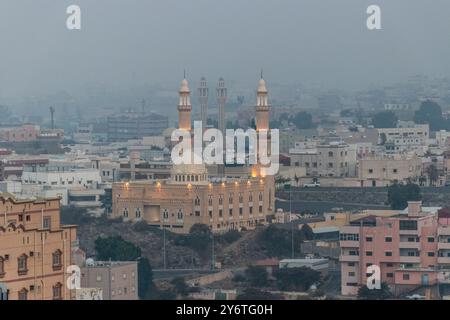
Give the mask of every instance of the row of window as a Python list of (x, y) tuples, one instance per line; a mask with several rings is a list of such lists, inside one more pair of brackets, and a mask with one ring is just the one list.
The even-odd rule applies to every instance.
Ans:
[[(60, 300), (63, 298), (62, 293), (62, 284), (59, 282), (52, 286), (52, 292), (54, 301), (55, 300)], [(28, 293), (35, 290), (34, 286), (30, 286), (29, 290), (26, 288), (22, 288), (18, 293), (18, 300), (28, 300)]]
[[(28, 258), (34, 256), (34, 252), (30, 252), (29, 255), (23, 254), (17, 258), (17, 270), (19, 275), (26, 275), (28, 272)], [(52, 255), (52, 264), (53, 270), (60, 270), (62, 267), (62, 252), (58, 248)], [(9, 254), (4, 256), (0, 256), (0, 277), (4, 277), (6, 273), (5, 270), (5, 264), (9, 259)]]

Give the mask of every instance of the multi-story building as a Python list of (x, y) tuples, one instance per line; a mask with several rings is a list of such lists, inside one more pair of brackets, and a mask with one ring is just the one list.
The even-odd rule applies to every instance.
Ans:
[(70, 292), (66, 285), (68, 274), (66, 273), (67, 267), (73, 264), (71, 252), (77, 246), (75, 226), (61, 225), (60, 220), (60, 199), (18, 200), (6, 194), (0, 194), (0, 287), (6, 287), (8, 299), (13, 300), (33, 300), (70, 299)]
[(290, 150), (291, 162), (291, 166), (302, 167), (306, 167), (306, 176), (321, 177), (350, 177), (356, 175), (356, 149), (341, 141), (333, 141), (329, 142), (324, 141), (312, 143), (304, 142), (300, 145), (298, 143), (296, 148)]
[(415, 155), (410, 156), (406, 155), (393, 155), (391, 156), (374, 156), (358, 160), (358, 178), (360, 181), (361, 186), (383, 187), (391, 184), (396, 181), (399, 182), (405, 182), (409, 180), (415, 180), (421, 176), (422, 166), (421, 159)]
[(356, 295), (359, 288), (367, 283), (367, 267), (374, 265), (379, 266), (381, 273), (381, 281), (389, 284), (394, 294), (399, 295), (423, 286), (427, 287), (441, 283), (449, 283), (450, 265), (450, 211), (445, 209), (421, 207), (421, 202), (409, 202), (407, 208), (395, 215), (387, 216), (369, 216), (352, 221), (349, 225), (340, 228), (341, 266), (341, 289), (343, 295)]
[(103, 300), (138, 300), (138, 261), (97, 261), (90, 263), (88, 258), (85, 266), (81, 268), (81, 288), (96, 288), (101, 289)]
[(379, 136), (378, 137), (378, 144), (385, 146), (386, 152), (391, 153), (401, 153), (401, 152), (414, 150), (423, 151), (428, 144), (429, 134), (429, 124), (415, 124), (413, 125), (408, 124), (395, 128), (382, 128), (378, 129)]
[(129, 112), (123, 114), (107, 117), (107, 138), (109, 142), (122, 141), (126, 141), (134, 139), (141, 139), (146, 136), (150, 136), (161, 135), (168, 126), (168, 118), (165, 116), (152, 113), (153, 114), (146, 114), (135, 112)]

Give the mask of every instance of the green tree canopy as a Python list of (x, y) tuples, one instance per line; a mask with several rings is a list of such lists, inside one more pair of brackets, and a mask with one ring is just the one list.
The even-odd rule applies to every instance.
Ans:
[(365, 300), (383, 300), (388, 299), (392, 297), (392, 294), (387, 284), (383, 282), (380, 289), (370, 289), (365, 285), (359, 288), (358, 293), (358, 298)]
[(319, 281), (321, 278), (320, 272), (314, 270), (310, 268), (304, 267), (298, 268), (283, 268), (278, 270), (274, 272), (274, 275), (277, 280), (277, 284), (280, 289), (286, 291), (307, 291), (311, 285)]
[(393, 210), (401, 210), (407, 207), (407, 201), (417, 201), (421, 200), (420, 186), (410, 183), (403, 185), (396, 183), (389, 187), (388, 192), (388, 202)]
[(267, 286), (268, 284), (268, 275), (267, 271), (264, 267), (260, 266), (250, 266), (246, 269), (245, 274), (247, 279), (251, 286), (260, 287)]
[(397, 125), (398, 118), (397, 117), (393, 112), (389, 111), (381, 111), (383, 112), (376, 113), (372, 118), (372, 123), (375, 128), (395, 128)]
[(298, 112), (291, 120), (295, 126), (299, 129), (308, 129), (315, 128), (315, 125), (312, 120), (312, 115), (307, 112), (301, 111), (303, 112)]
[(426, 100), (421, 103), (419, 110), (415, 112), (414, 121), (419, 124), (429, 124), (431, 131), (437, 131), (442, 129), (446, 129), (449, 127), (449, 123), (443, 118), (442, 114), (442, 110), (440, 106), (435, 102), (431, 100)]

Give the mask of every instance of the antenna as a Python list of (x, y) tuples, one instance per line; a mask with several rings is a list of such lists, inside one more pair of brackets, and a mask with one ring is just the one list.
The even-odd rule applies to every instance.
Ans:
[(260, 76), (262, 80), (263, 78), (263, 68), (261, 68), (261, 73)]
[(145, 111), (146, 101), (144, 98), (141, 103), (142, 108), (142, 112), (144, 115)]

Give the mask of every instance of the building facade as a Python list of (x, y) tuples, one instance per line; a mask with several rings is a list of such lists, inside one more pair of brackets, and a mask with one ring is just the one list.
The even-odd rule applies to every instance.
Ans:
[(0, 199), (0, 284), (7, 288), (8, 300), (57, 300), (70, 299), (70, 292), (66, 285), (68, 274), (66, 273), (67, 267), (73, 264), (71, 251), (77, 246), (75, 226), (61, 225), (60, 220), (60, 204), (59, 199), (29, 200), (17, 200), (10, 196), (3, 194)]
[(441, 283), (449, 283), (450, 267), (450, 211), (437, 208), (422, 208), (421, 202), (408, 202), (408, 208), (398, 214), (386, 217), (376, 216), (369, 216), (353, 221), (340, 229), (341, 265), (341, 290), (343, 295), (356, 295), (359, 288), (367, 283), (367, 267), (374, 265), (380, 267), (381, 275), (381, 281), (389, 284), (394, 294), (398, 295), (422, 286), (431, 286)]

